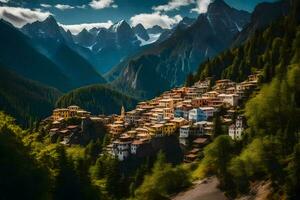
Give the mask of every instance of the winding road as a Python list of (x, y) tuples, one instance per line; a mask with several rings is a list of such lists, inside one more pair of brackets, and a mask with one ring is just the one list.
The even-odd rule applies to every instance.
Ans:
[(219, 182), (218, 182), (217, 178), (208, 178), (203, 181), (199, 182), (196, 182), (194, 186), (190, 189), (184, 192), (180, 193), (176, 196), (171, 199), (173, 200), (227, 200), (227, 199), (222, 191), (217, 187)]

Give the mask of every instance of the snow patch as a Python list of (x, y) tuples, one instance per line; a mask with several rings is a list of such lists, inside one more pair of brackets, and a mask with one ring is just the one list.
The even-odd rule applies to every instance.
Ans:
[(235, 23), (236, 27), (240, 33), (243, 29), (236, 23)]
[(146, 41), (146, 40), (143, 39), (136, 34), (136, 36), (141, 43), (140, 46), (143, 46), (151, 44), (157, 41), (159, 38), (161, 34), (149, 34), (150, 39)]
[(208, 47), (205, 52), (205, 57), (209, 56), (208, 55)]
[(122, 20), (112, 26), (112, 31), (115, 32), (116, 32), (121, 25), (126, 21), (124, 20)]

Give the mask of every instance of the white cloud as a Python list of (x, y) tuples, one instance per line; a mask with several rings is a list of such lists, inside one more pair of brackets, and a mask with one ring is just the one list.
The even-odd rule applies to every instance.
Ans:
[(116, 8), (118, 7), (115, 3), (114, 5), (114, 0), (92, 0), (89, 5), (94, 9), (102, 9), (110, 7)]
[(156, 13), (149, 14), (143, 13), (144, 14), (139, 14), (134, 16), (130, 19), (132, 27), (133, 26), (135, 26), (140, 23), (146, 28), (150, 28), (154, 26), (154, 25), (158, 25), (162, 27), (163, 28), (170, 28), (174, 25), (178, 23), (182, 20), (182, 17), (179, 15), (173, 16), (175, 17), (170, 17), (167, 15), (162, 14), (158, 12), (154, 12)]
[(79, 5), (81, 6), (76, 6), (76, 8), (83, 9), (84, 9), (88, 6), (84, 5)]
[(98, 28), (108, 28), (113, 25), (113, 22), (109, 20), (109, 21), (102, 23), (90, 23), (76, 24), (70, 25), (58, 24), (66, 30), (70, 30), (73, 34), (77, 34), (83, 30), (84, 28), (88, 30), (89, 30), (95, 27)]
[(166, 11), (177, 10), (181, 7), (190, 5), (191, 4), (195, 3), (195, 0), (171, 0), (168, 4), (156, 6), (152, 8), (153, 10), (158, 11)]
[(46, 19), (52, 13), (48, 12), (42, 12), (41, 10), (37, 9), (33, 10), (33, 9), (24, 8), (16, 7), (11, 7), (3, 6), (1, 7), (0, 8), (0, 19), (4, 19), (4, 20), (9, 22), (14, 25), (14, 26), (19, 28), (23, 26), (28, 23), (32, 23), (36, 21), (42, 21)]
[(63, 10), (74, 9), (75, 7), (69, 5), (61, 4), (56, 4), (54, 7), (60, 10)]
[(209, 5), (212, 1), (213, 0), (197, 0), (197, 7), (191, 10), (192, 12), (196, 12), (200, 14), (202, 13), (206, 13)]
[(53, 6), (49, 4), (40, 4), (41, 7), (47, 8), (51, 8)]
[(1, 3), (8, 3), (10, 1), (8, 0), (0, 0)]

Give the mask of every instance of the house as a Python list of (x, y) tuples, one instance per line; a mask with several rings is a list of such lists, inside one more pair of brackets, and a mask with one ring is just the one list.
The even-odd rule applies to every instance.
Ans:
[(159, 103), (159, 107), (162, 108), (173, 108), (174, 103), (173, 100), (174, 99), (169, 99), (171, 98), (167, 99), (162, 99), (158, 101)]
[(156, 124), (150, 127), (150, 133), (155, 136), (158, 137), (162, 137), (163, 135), (163, 126), (165, 125), (161, 124)]
[(61, 108), (53, 110), (52, 118), (55, 122), (55, 120), (71, 118), (72, 117), (89, 117), (91, 113), (84, 110), (77, 106), (73, 105), (74, 106), (70, 106), (67, 108)]
[(245, 128), (244, 119), (242, 116), (238, 116), (235, 122), (235, 124), (232, 124), (229, 128), (228, 133), (230, 137), (234, 140), (238, 140), (242, 139), (242, 134)]
[(208, 105), (208, 99), (206, 98), (195, 98), (191, 100), (191, 104), (193, 107), (194, 108), (206, 106)]
[(211, 81), (210, 79), (207, 79), (203, 81), (199, 81), (194, 84), (194, 87), (199, 88), (208, 89), (210, 87)]
[(174, 110), (170, 108), (164, 108), (163, 111), (164, 118), (169, 118), (170, 119), (174, 117)]
[(171, 120), (170, 121), (170, 122), (175, 124), (176, 126), (176, 128), (178, 128), (185, 125), (189, 123), (188, 120), (187, 120), (183, 118), (175, 118)]
[(174, 113), (174, 117), (177, 118), (183, 118), (188, 120), (189, 115), (189, 111), (193, 108), (191, 107), (193, 106), (189, 105), (184, 104), (184, 105), (177, 106), (175, 109)]
[(216, 112), (216, 109), (213, 107), (202, 107), (198, 108), (205, 114), (205, 119), (199, 121), (204, 121), (208, 119), (209, 118), (213, 117), (215, 112)]
[(193, 141), (193, 145), (195, 148), (199, 148), (200, 149), (206, 146), (209, 142), (209, 138), (201, 137), (198, 138), (194, 140)]
[[(181, 126), (179, 131), (180, 135), (179, 137), (182, 138), (188, 138), (194, 136), (194, 137), (196, 136), (200, 136), (204, 134), (204, 127), (199, 125), (196, 123), (193, 125), (189, 125)], [(198, 123), (200, 123), (199, 121)]]
[(196, 148), (193, 149), (187, 153), (184, 157), (184, 162), (188, 163), (193, 162), (198, 158), (198, 154), (200, 151), (200, 149)]
[(109, 125), (109, 131), (111, 135), (112, 133), (113, 137), (119, 136), (118, 135), (122, 134), (122, 133), (125, 129), (124, 125), (120, 124), (113, 124)]
[(125, 114), (124, 119), (125, 123), (126, 123), (130, 125), (136, 125), (137, 123), (137, 121), (140, 117), (140, 112), (136, 111), (138, 110), (132, 110), (134, 111), (130, 111)]
[(207, 120), (207, 115), (203, 110), (198, 108), (199, 109), (193, 109), (189, 111), (189, 121), (196, 122), (203, 121)]
[(240, 98), (239, 95), (235, 94), (222, 94), (218, 95), (218, 99), (219, 97), (223, 102), (224, 103), (235, 107), (238, 106), (238, 102)]
[(173, 134), (176, 130), (176, 124), (174, 123), (168, 123), (164, 124), (162, 131), (164, 133), (162, 134), (169, 135)]
[(211, 91), (209, 92), (208, 92), (202, 95), (202, 97), (207, 98), (216, 98), (219, 94), (219, 93), (215, 91)]
[(216, 81), (216, 86), (214, 87), (218, 88), (218, 89), (231, 87), (235, 85), (236, 84), (229, 79), (222, 79), (224, 80), (220, 80)]
[(141, 140), (134, 140), (131, 144), (131, 154), (136, 154), (139, 147), (140, 147), (145, 143)]
[(68, 109), (64, 108), (60, 109), (57, 109), (53, 110), (53, 112), (52, 117), (54, 121), (59, 120), (61, 118), (68, 118), (70, 117), (70, 113)]
[(127, 137), (127, 136), (125, 137), (120, 137), (119, 140), (114, 141), (113, 144), (113, 153), (118, 159), (118, 160), (122, 161), (129, 157), (131, 150), (131, 145), (132, 141), (131, 137)]

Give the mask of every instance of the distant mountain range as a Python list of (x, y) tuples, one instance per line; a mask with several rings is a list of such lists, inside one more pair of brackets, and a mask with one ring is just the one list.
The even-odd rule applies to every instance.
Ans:
[(38, 21), (18, 29), (3, 20), (0, 21), (0, 42), (4, 48), (0, 48), (0, 61), (6, 69), (21, 76), (58, 89), (64, 92), (68, 92), (73, 89), (85, 86), (110, 82), (113, 88), (139, 98), (143, 99), (152, 97), (166, 90), (183, 84), (187, 75), (195, 72), (200, 64), (209, 59), (213, 58), (221, 52), (234, 46), (238, 46), (243, 43), (259, 29), (263, 29), (275, 20), (289, 11), (288, 1), (281, 1), (273, 3), (263, 3), (258, 5), (252, 14), (232, 8), (222, 0), (216, 0), (209, 5), (207, 13), (199, 15), (198, 19), (193, 19), (185, 17), (181, 22), (171, 29), (164, 29), (157, 25), (147, 29), (141, 24), (132, 27), (124, 20), (114, 24), (109, 28), (100, 28), (84, 29), (76, 35), (60, 26), (52, 15), (43, 21)]
[(86, 85), (97, 83), (105, 83), (105, 80), (103, 78), (94, 68), (88, 61), (76, 52), (76, 48), (70, 45), (70, 42), (73, 41), (72, 37), (69, 33), (64, 31), (57, 23), (53, 16), (49, 16), (46, 20), (42, 22), (38, 21), (31, 24), (26, 25), (20, 30), (30, 38), (32, 42), (32, 46), (54, 63), (56, 64), (59, 69), (70, 81), (75, 88)]
[(78, 34), (73, 37), (76, 44), (89, 50), (84, 52), (78, 50), (78, 53), (85, 57), (100, 73), (105, 73), (111, 70), (115, 66), (119, 64), (123, 60), (128, 57), (140, 51), (143, 46), (153, 43), (158, 40), (160, 35), (166, 30), (161, 28), (153, 33), (151, 30), (153, 29), (146, 30), (142, 24), (138, 24), (136, 27), (132, 27), (125, 21), (123, 20), (118, 22), (113, 25), (108, 29), (102, 28), (94, 28), (89, 31), (84, 29)]
[(251, 13), (234, 9), (229, 6), (222, 0), (217, 0), (209, 5), (208, 10), (206, 14), (201, 14), (195, 22), (185, 19), (186, 23), (181, 23), (170, 35), (166, 40), (145, 50), (132, 59), (123, 67), (119, 76), (113, 83), (117, 88), (126, 91), (131, 91), (135, 94), (141, 95), (142, 99), (152, 97), (165, 90), (183, 84), (188, 73), (194, 72), (200, 63), (208, 59), (213, 57), (224, 50), (230, 47), (235, 37), (250, 21)]
[(72, 88), (72, 84), (65, 74), (61, 72), (58, 66), (44, 55), (39, 52), (33, 45), (33, 42), (21, 32), (6, 22), (2, 20), (0, 22), (0, 41), (2, 48), (0, 48), (0, 59), (2, 64), (6, 67), (27, 78), (38, 81), (45, 84), (64, 90)]

